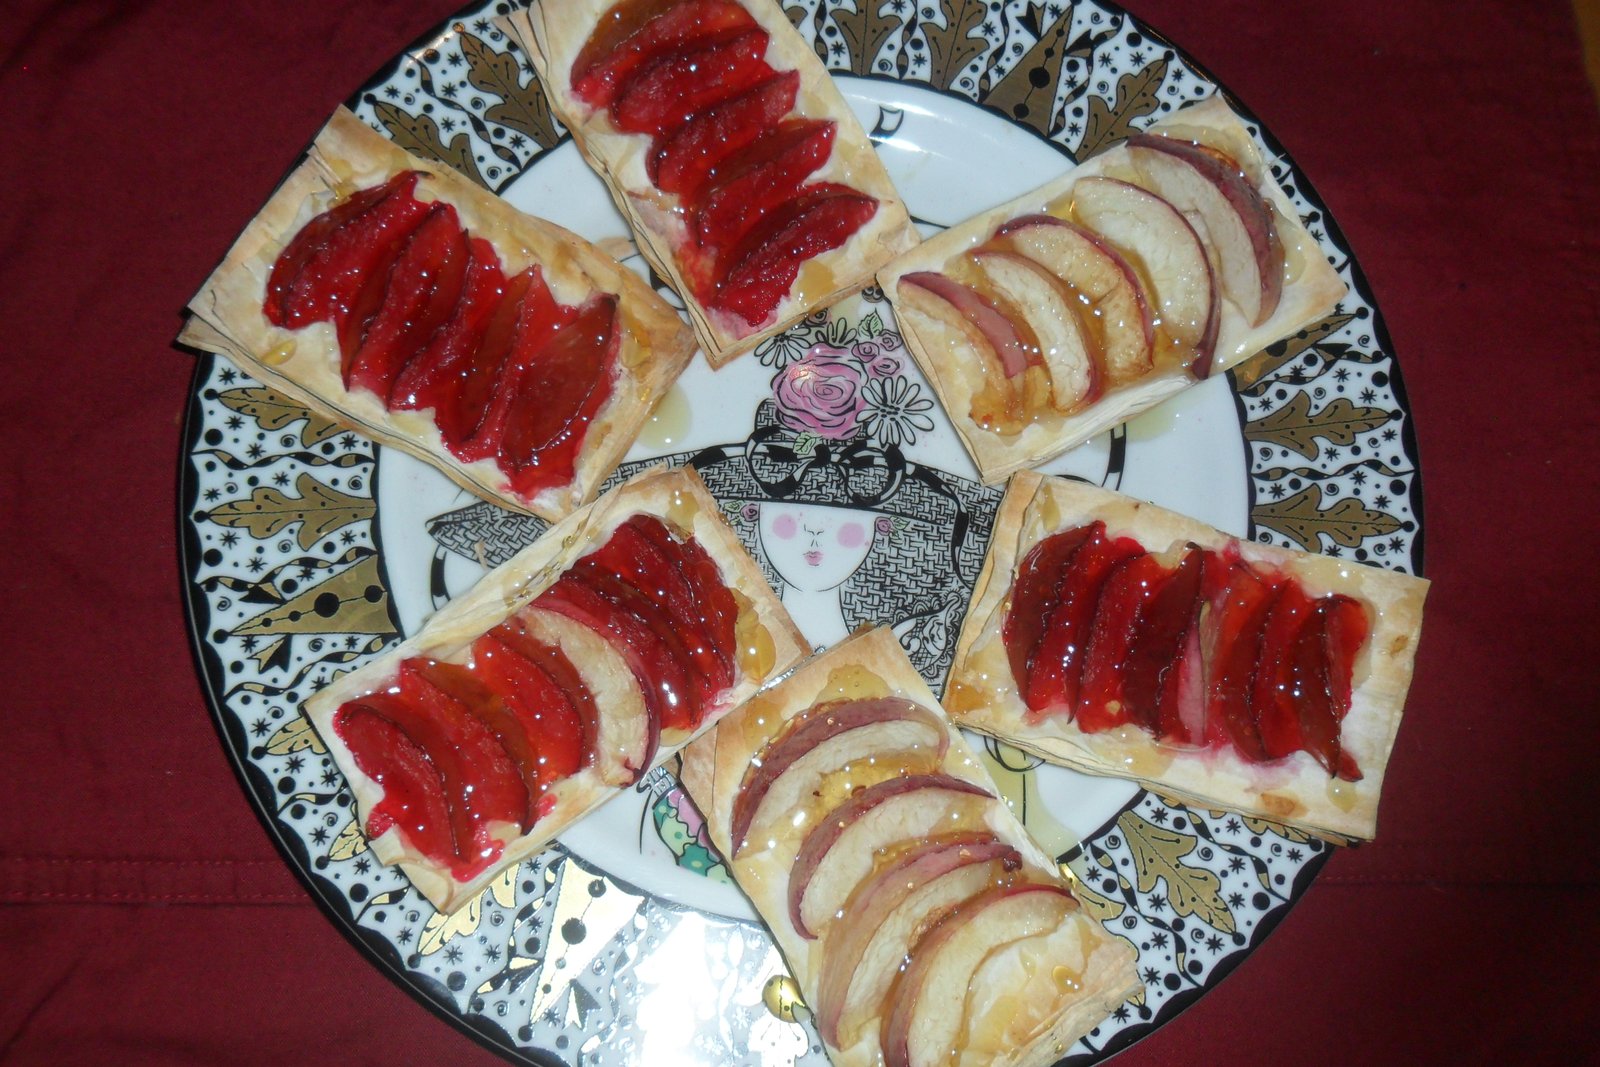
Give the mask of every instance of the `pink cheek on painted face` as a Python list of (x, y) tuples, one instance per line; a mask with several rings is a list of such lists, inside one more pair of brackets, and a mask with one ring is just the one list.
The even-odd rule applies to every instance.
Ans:
[(795, 535), (797, 528), (796, 520), (791, 515), (781, 515), (773, 522), (773, 531), (776, 536), (782, 539), (790, 539)]
[(840, 545), (848, 549), (853, 549), (863, 545), (866, 536), (864, 527), (860, 523), (850, 522), (840, 528), (837, 535)]

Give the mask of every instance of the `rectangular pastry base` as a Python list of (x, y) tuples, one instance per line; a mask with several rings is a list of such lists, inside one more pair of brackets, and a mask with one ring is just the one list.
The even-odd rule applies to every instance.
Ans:
[[(577, 559), (602, 544), (615, 528), (635, 514), (653, 514), (695, 537), (715, 561), (727, 585), (742, 597), (741, 625), (749, 625), (754, 656), (741, 655), (735, 681), (693, 734), (664, 728), (653, 766), (658, 766), (692, 738), (711, 729), (719, 719), (799, 659), (809, 648), (755, 564), (722, 518), (717, 503), (690, 467), (641, 473), (549, 529), (543, 537), (482, 578), (469, 592), (445, 606), (417, 633), (354, 672), (338, 677), (306, 703), (304, 710), (350, 782), (365, 827), (368, 814), (383, 795), (382, 787), (362, 773), (331, 722), (343, 703), (387, 687), (404, 659), (420, 656), (458, 660), (474, 640), (535, 599)], [(452, 911), (476, 897), (504, 868), (538, 852), (571, 824), (625, 788), (605, 783), (592, 765), (550, 787), (556, 803), (526, 834), (508, 841), (498, 862), (469, 882), (463, 884), (431, 860), (411, 850), (394, 828), (370, 842), (375, 856), (387, 864), (398, 864), (421, 893), (443, 911)]]
[[(1365, 840), (1375, 836), (1379, 798), (1412, 674), (1427, 580), (1316, 554), (1296, 552), (1236, 539), (1195, 520), (1124, 495), (1069, 480), (1022, 472), (1013, 477), (996, 517), (995, 530), (958, 643), (946, 695), (946, 706), (958, 724), (1002, 739), (1050, 761), (1088, 773), (1132, 779), (1157, 792), (1201, 806), (1230, 809), (1324, 835)], [(1350, 710), (1343, 723), (1341, 742), (1364, 774), (1358, 783), (1335, 780), (1305, 751), (1269, 764), (1251, 764), (1229, 750), (1187, 750), (1160, 744), (1137, 727), (1087, 734), (1060, 715), (1033, 720), (1016, 690), (1001, 633), (1017, 566), (1032, 546), (1050, 534), (1096, 521), (1104, 521), (1108, 535), (1133, 537), (1152, 555), (1180, 549), (1189, 541), (1215, 551), (1236, 543), (1241, 557), (1295, 576), (1312, 597), (1341, 592), (1366, 603), (1374, 626), (1358, 662)]]
[[(693, 336), (674, 310), (631, 271), (574, 233), (520, 212), (441, 164), (411, 156), (341, 107), (318, 136), (306, 160), (286, 178), (189, 305), (194, 317), (178, 339), (186, 344), (227, 355), (253, 377), (321, 415), (433, 465), (465, 489), (509, 509), (555, 521), (592, 498), (628, 450), (654, 406), (693, 357)], [(369, 188), (410, 169), (430, 177), (417, 189), (418, 199), (445, 199), (455, 207), (464, 229), (493, 243), (508, 278), (537, 262), (558, 301), (573, 305), (598, 292), (616, 293), (623, 335), (613, 393), (590, 424), (570, 484), (546, 489), (530, 500), (516, 495), (498, 464), (490, 460), (463, 462), (448, 451), (432, 418), (425, 412), (387, 410), (382, 400), (367, 390), (346, 391), (341, 377), (339, 348), (332, 325), (321, 321), (291, 332), (272, 325), (262, 313), (267, 281), (278, 254), (306, 223), (352, 189)]]

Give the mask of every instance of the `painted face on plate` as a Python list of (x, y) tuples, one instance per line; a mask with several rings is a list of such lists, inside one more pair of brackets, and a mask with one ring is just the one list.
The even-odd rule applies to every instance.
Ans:
[(875, 532), (875, 517), (869, 513), (842, 507), (767, 502), (760, 505), (759, 530), (764, 553), (785, 582), (799, 590), (822, 591), (835, 588), (846, 580), (862, 565), (871, 549)]

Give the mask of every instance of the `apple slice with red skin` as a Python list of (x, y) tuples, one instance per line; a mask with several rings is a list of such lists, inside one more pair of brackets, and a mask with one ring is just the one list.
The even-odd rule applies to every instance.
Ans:
[(669, 558), (690, 583), (699, 613), (697, 620), (701, 631), (712, 643), (720, 658), (727, 664), (731, 680), (737, 664), (737, 628), (739, 608), (718, 567), (704, 547), (692, 536), (677, 537), (660, 521), (648, 516), (637, 516), (632, 525)]
[(802, 938), (813, 940), (831, 921), (854, 887), (870, 874), (876, 852), (897, 843), (978, 825), (993, 795), (980, 786), (941, 772), (890, 778), (860, 790), (816, 824), (801, 842), (788, 882), (788, 900), (791, 923)]
[(775, 73), (763, 59), (770, 37), (758, 27), (733, 29), (697, 38), (639, 67), (622, 85), (609, 109), (614, 125), (623, 132), (659, 136), (670, 134), (687, 124), (696, 114), (752, 89)]
[(1152, 595), (1141, 616), (1138, 632), (1127, 653), (1123, 669), (1123, 698), (1130, 719), (1159, 739), (1199, 745), (1204, 743), (1204, 711), (1198, 626), (1204, 598), (1204, 578), (1209, 552), (1191, 543), (1171, 577)]
[(910, 960), (889, 993), (881, 1040), (885, 1067), (930, 1067), (947, 1063), (963, 1024), (970, 980), (984, 960), (1001, 947), (1054, 931), (1079, 905), (1066, 888), (1055, 884), (1019, 883), (990, 889), (949, 911), (911, 947)]
[(415, 658), (406, 662), (401, 670), (412, 675), (402, 680), (402, 687), (414, 684), (419, 690), (430, 689), (427, 700), (452, 703), (459, 714), (468, 715), (476, 719), (491, 732), (509, 757), (522, 779), (527, 797), (521, 829), (526, 834), (538, 819), (537, 802), (540, 795), (540, 757), (520, 719), (470, 666), (424, 658)]
[(344, 382), (347, 389), (365, 388), (387, 402), (391, 387), (403, 366), (427, 345), (435, 333), (450, 319), (460, 299), (471, 249), (453, 206), (439, 200), (408, 238), (390, 273), (382, 305), (374, 317), (361, 344), (345, 368)]
[(638, 69), (660, 55), (676, 50), (689, 43), (732, 30), (756, 27), (755, 20), (745, 8), (732, 0), (687, 0), (678, 4), (664, 0), (625, 0), (604, 13), (573, 63), (570, 74), (571, 89), (577, 97), (595, 108), (610, 106), (620, 88)]
[(1154, 556), (1142, 554), (1120, 561), (1108, 575), (1096, 608), (1084, 661), (1084, 671), (1079, 690), (1076, 718), (1078, 728), (1087, 733), (1100, 732), (1120, 725), (1128, 720), (1122, 688), (1123, 669), (1150, 600), (1172, 575)]
[(1148, 283), (1152, 306), (1166, 330), (1193, 353), (1187, 364), (1197, 380), (1207, 378), (1213, 358), (1219, 324), (1220, 290), (1204, 246), (1190, 222), (1176, 207), (1158, 195), (1127, 182), (1108, 177), (1088, 177), (1073, 186), (1073, 212), (1091, 231), (1138, 262)]
[(884, 752), (925, 752), (928, 772), (940, 765), (948, 746), (948, 735), (940, 719), (927, 709), (904, 698), (889, 697), (858, 700), (840, 700), (817, 705), (786, 723), (783, 729), (763, 746), (744, 773), (731, 809), (730, 830), (734, 859), (742, 852), (751, 828), (757, 821), (765, 800), (771, 798), (773, 812), (787, 811), (803, 800), (819, 777), (853, 762), (866, 760)]
[(1084, 333), (1078, 316), (1060, 282), (1031, 259), (1010, 252), (978, 249), (972, 257), (993, 290), (1015, 311), (1037, 341), (1038, 355), (1049, 375), (1051, 403), (1060, 413), (1072, 412), (1092, 402), (1100, 396), (1102, 376), (1098, 359)]
[(542, 797), (555, 782), (578, 772), (595, 759), (595, 738), (599, 714), (582, 679), (558, 647), (537, 640), (518, 617), (513, 616), (472, 643), (473, 667), (519, 718), (539, 757), (538, 789)]
[(1245, 562), (1236, 560), (1230, 563), (1222, 588), (1213, 599), (1205, 622), (1208, 670), (1207, 695), (1208, 733), (1231, 745), (1248, 762), (1263, 762), (1267, 760), (1259, 730), (1251, 712), (1252, 688), (1262, 653), (1263, 637), (1279, 583)]
[(1073, 555), (1104, 524), (1093, 524), (1052, 534), (1034, 545), (1024, 557), (1012, 586), (1010, 602), (1002, 627), (1002, 641), (1006, 649), (1014, 683), (1019, 694), (1026, 692), (1029, 669), (1044, 633), (1046, 616), (1061, 574)]
[(686, 659), (669, 632), (671, 626), (658, 618), (650, 604), (635, 590), (597, 568), (586, 568), (581, 559), (535, 601), (538, 606), (576, 621), (606, 639), (622, 656), (641, 691), (653, 719), (662, 728), (687, 726), (694, 716)]
[(263, 310), (268, 321), (281, 327), (294, 329), (326, 317), (332, 310), (332, 303), (312, 306), (309, 288), (303, 288), (296, 297), (296, 285), (305, 269), (329, 257), (329, 246), (345, 228), (389, 196), (400, 181), (413, 188), (417, 175), (412, 171), (384, 184), (357, 191), (314, 218), (299, 230), (276, 259), (268, 279)]
[(1116, 249), (1086, 228), (1050, 214), (1023, 215), (1000, 226), (992, 242), (996, 248), (1007, 248), (1032, 259), (1075, 291), (1083, 307), (1080, 319), (1098, 340), (1100, 361), (1107, 389), (1135, 380), (1152, 370), (1154, 333), (1152, 313), (1141, 279), (1130, 263)]
[(703, 301), (710, 307), (737, 316), (753, 328), (766, 322), (788, 293), (805, 262), (844, 244), (875, 216), (879, 201), (848, 187), (831, 183), (819, 183), (801, 188), (798, 195), (780, 207), (768, 212), (732, 253), (715, 259), (716, 291)]
[(510, 393), (498, 452), (514, 491), (529, 498), (546, 488), (570, 484), (575, 474), (578, 456), (594, 419), (613, 392), (621, 343), (615, 295), (601, 294), (577, 310), (527, 362), (503, 371), (501, 387)]
[(1259, 326), (1273, 315), (1281, 299), (1285, 264), (1284, 249), (1278, 237), (1273, 209), (1243, 176), (1237, 163), (1217, 152), (1186, 141), (1150, 134), (1136, 134), (1126, 141), (1130, 157), (1143, 182), (1193, 220), (1214, 257), (1224, 295), (1237, 306), (1250, 326)]
[(720, 249), (734, 247), (764, 216), (796, 196), (803, 181), (827, 162), (832, 147), (837, 124), (829, 120), (789, 119), (762, 133), (757, 139), (720, 163), (706, 188), (697, 196), (693, 210), (696, 239), (702, 248)]
[(424, 856), (445, 865), (455, 864), (457, 852), (442, 778), (425, 751), (379, 709), (394, 698), (384, 693), (343, 704), (333, 716), (333, 729), (348, 748), (361, 772), (380, 786), (384, 796), (369, 810), (365, 830), (369, 838), (377, 839), (392, 827), (397, 827), (411, 847)]
[(1107, 537), (1102, 522), (1092, 523), (1090, 535), (1061, 571), (1040, 641), (1028, 670), (1024, 700), (1034, 718), (1050, 714), (1075, 715), (1095, 615), (1106, 579), (1116, 564), (1143, 553), (1142, 547), (1132, 539)]
[(881, 1012), (883, 1001), (902, 965), (909, 947), (948, 910), (992, 887), (1011, 881), (1023, 863), (1018, 850), (984, 831), (941, 836), (911, 846), (876, 871), (854, 891), (842, 910), (852, 918), (830, 938), (819, 978), (816, 1005), (819, 1034), (834, 1048), (847, 1048), (859, 1040), (859, 1027)]
[(1027, 375), (1028, 351), (1025, 341), (1006, 316), (973, 289), (937, 272), (914, 272), (899, 279), (897, 313), (903, 316), (928, 346), (946, 345), (976, 358), (961, 361), (972, 394), (967, 415), (983, 429), (1006, 436), (1021, 432), (1029, 423)]
[[(465, 377), (475, 372), (474, 361), (491, 318), (499, 306), (507, 283), (492, 245), (482, 238), (469, 238), (470, 254), (458, 302), (450, 317), (425, 346), (402, 367), (389, 392), (389, 407), (404, 410), (434, 409), (436, 422), (453, 404)], [(487, 370), (490, 386), (499, 367)], [(467, 434), (453, 427), (452, 440)]]
[(647, 171), (653, 183), (664, 192), (675, 194), (687, 201), (692, 200), (723, 161), (729, 159), (781, 121), (793, 109), (799, 86), (799, 72), (784, 70), (742, 94), (699, 114), (655, 148), (647, 160)]
[[(614, 785), (629, 785), (639, 780), (655, 760), (660, 740), (660, 722), (649, 705), (626, 660), (607, 637), (584, 624), (550, 610), (537, 599), (514, 616), (537, 641), (558, 648), (567, 664), (573, 667), (598, 714), (593, 735), (593, 765), (604, 782)], [(571, 681), (557, 680), (570, 693)]]

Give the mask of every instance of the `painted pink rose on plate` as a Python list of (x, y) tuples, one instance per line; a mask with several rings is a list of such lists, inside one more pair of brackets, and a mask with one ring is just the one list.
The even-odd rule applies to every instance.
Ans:
[(809, 431), (827, 439), (842, 440), (854, 434), (865, 406), (863, 391), (865, 376), (848, 352), (826, 345), (816, 345), (803, 358), (790, 364), (778, 375), (773, 385), (780, 422), (790, 429), (801, 432)]

